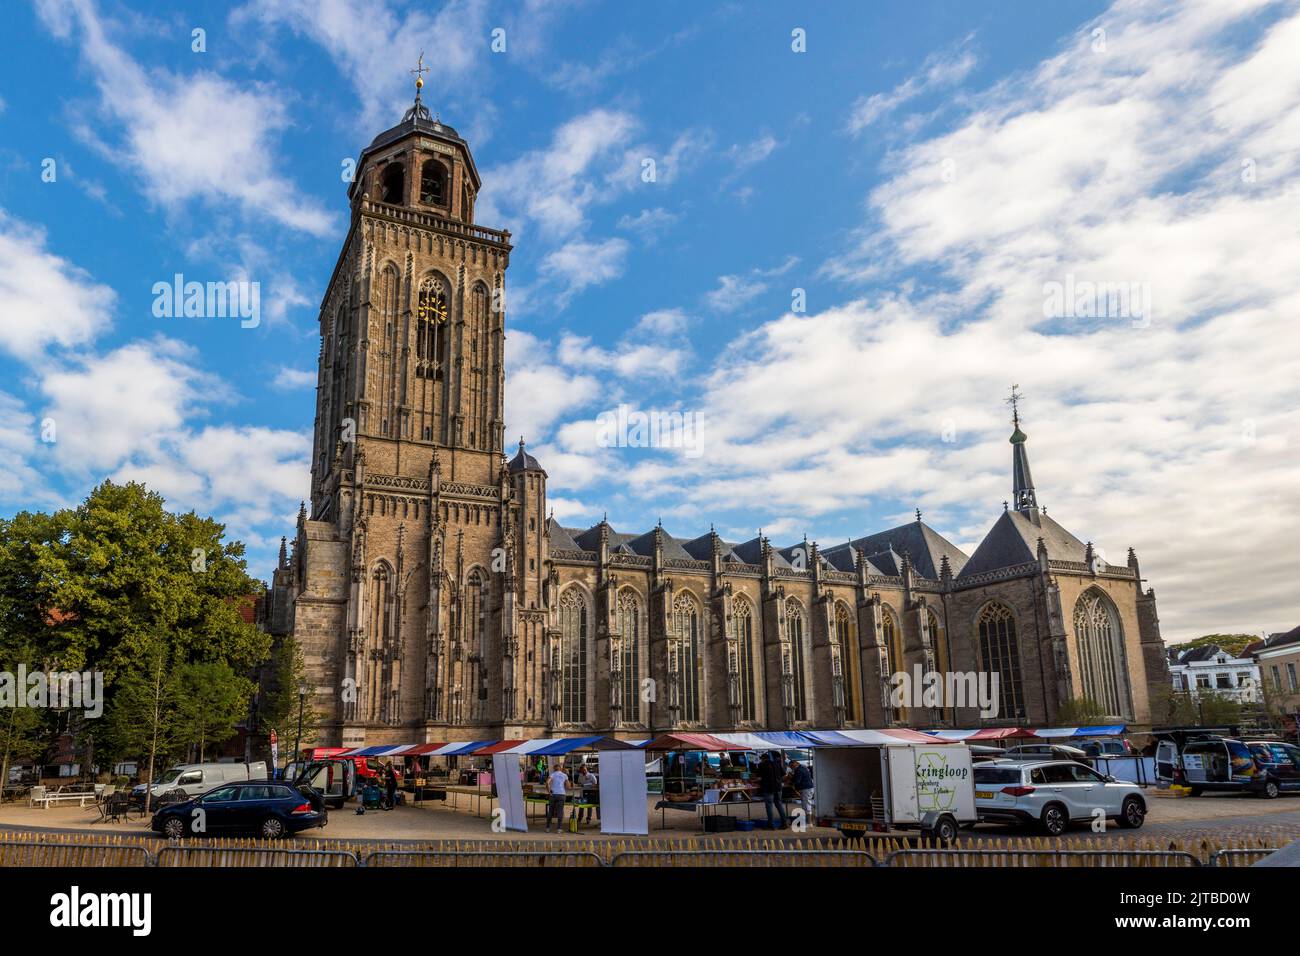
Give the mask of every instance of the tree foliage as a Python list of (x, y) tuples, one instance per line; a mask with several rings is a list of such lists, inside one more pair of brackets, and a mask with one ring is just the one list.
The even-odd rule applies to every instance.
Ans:
[(137, 483), (117, 484), (105, 481), (78, 506), (49, 514), (25, 512), (0, 522), (0, 661), (23, 660), (29, 668), (103, 672), (106, 700), (103, 726), (95, 729), (98, 763), (110, 758), (171, 759), (191, 743), (207, 750), (228, 738), (247, 711), (256, 685), (248, 678), (269, 656), (270, 638), (240, 616), (240, 604), (262, 587), (246, 574), (243, 544), (224, 539), (224, 525), (210, 518), (168, 512), (162, 497)]

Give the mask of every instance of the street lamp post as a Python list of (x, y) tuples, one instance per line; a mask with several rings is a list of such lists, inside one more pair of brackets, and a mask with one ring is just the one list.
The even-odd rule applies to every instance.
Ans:
[(300, 681), (298, 687), (299, 709), (296, 740), (293, 759), (297, 760), (299, 756), (301, 748), (302, 728), (305, 700), (308, 691), (308, 687), (306, 681)]

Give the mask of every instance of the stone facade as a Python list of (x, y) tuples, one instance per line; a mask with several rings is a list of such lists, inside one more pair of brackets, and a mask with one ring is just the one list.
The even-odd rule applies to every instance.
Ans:
[[(432, 119), (418, 101), (402, 122), (363, 150), (352, 188), (350, 227), (323, 302), (311, 502), (300, 513), (291, 554), (284, 548), (263, 606), (265, 627), (300, 644), (307, 663), (320, 742), (349, 745), (529, 737), (590, 731), (639, 736), (658, 731), (1053, 723), (1064, 701), (1083, 696), (1103, 697), (1119, 720), (1149, 725), (1153, 689), (1169, 685), (1153, 592), (1144, 589), (1134, 553), (1124, 566), (1109, 565), (1037, 507), (1019, 420), (1012, 438), (1014, 500), (970, 559), (920, 520), (823, 551), (808, 541), (780, 549), (763, 536), (736, 545), (712, 532), (686, 541), (658, 527), (639, 535), (619, 534), (606, 521), (585, 530), (563, 528), (547, 517), (547, 473), (523, 445), (508, 463), (503, 452), (505, 285), (511, 235), (472, 222), (479, 180), (469, 148), (454, 130)], [(891, 701), (890, 675), (997, 671), (1003, 688), (996, 717), (983, 719), (975, 706)]]

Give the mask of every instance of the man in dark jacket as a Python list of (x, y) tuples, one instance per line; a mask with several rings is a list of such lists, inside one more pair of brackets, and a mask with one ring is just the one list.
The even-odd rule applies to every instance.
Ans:
[(791, 786), (799, 798), (804, 815), (805, 823), (812, 825), (813, 814), (814, 782), (811, 771), (808, 767), (795, 759), (791, 764)]
[(759, 791), (765, 805), (769, 829), (774, 829), (773, 808), (774, 803), (780, 819), (780, 828), (784, 829), (788, 824), (788, 818), (782, 795), (784, 780), (779, 764), (771, 758), (770, 753), (763, 753), (758, 769)]

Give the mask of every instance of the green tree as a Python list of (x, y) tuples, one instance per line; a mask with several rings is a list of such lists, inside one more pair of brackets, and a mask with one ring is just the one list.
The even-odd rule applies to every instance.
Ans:
[(1187, 642), (1170, 646), (1180, 652), (1208, 645), (1218, 646), (1233, 656), (1239, 657), (1247, 646), (1257, 641), (1261, 640), (1260, 636), (1251, 634), (1221, 634), (1217, 633), (1202, 636)]
[(310, 745), (315, 739), (312, 729), (321, 717), (313, 708), (311, 691), (300, 700), (299, 687), (307, 684), (306, 667), (300, 644), (290, 636), (277, 642), (259, 692), (259, 723), (266, 734), (272, 729), (278, 733), (282, 752), (289, 755), (296, 742), (301, 704), (302, 746)]
[(1066, 701), (1058, 710), (1056, 721), (1063, 726), (1086, 726), (1096, 724), (1108, 717), (1103, 706), (1091, 699), (1083, 696)]
[(179, 696), (177, 706), (177, 733), (196, 747), (198, 762), (204, 761), (208, 744), (224, 742), (234, 734), (238, 723), (247, 715), (249, 701), (254, 686), (252, 681), (239, 675), (224, 662), (204, 662), (183, 664), (179, 672)]
[(117, 757), (133, 757), (140, 762), (145, 788), (147, 810), (151, 801), (151, 787), (160, 765), (177, 755), (184, 745), (178, 730), (182, 723), (179, 717), (182, 690), (178, 668), (170, 658), (164, 642), (158, 639), (137, 660), (136, 665), (121, 674), (107, 712), (106, 748)]

